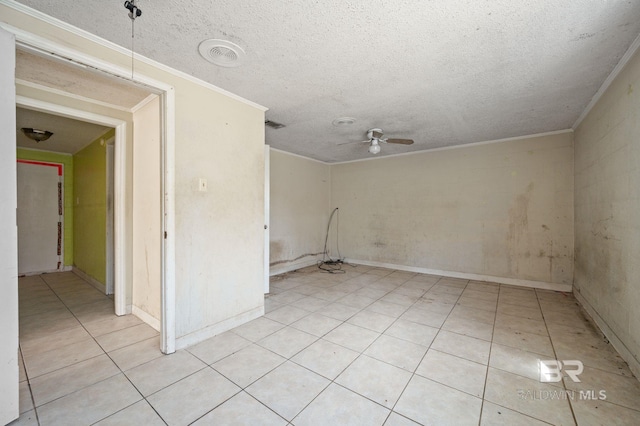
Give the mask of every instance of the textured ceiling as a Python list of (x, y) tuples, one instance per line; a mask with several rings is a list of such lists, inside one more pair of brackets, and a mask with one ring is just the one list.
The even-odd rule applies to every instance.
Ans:
[[(16, 121), (17, 143), (18, 147), (73, 154), (86, 146), (109, 130), (110, 128), (102, 126), (72, 119), (26, 109), (22, 108), (16, 108)], [(20, 129), (24, 127), (31, 128), (53, 132), (53, 134), (48, 140), (37, 143), (26, 137)]]
[[(417, 142), (410, 146), (383, 145), (381, 155), (477, 142), (570, 128), (640, 31), (640, 1), (604, 0), (460, 0), (376, 0), (272, 1), (138, 0), (142, 15), (135, 23), (135, 50), (143, 55), (207, 81), (269, 108), (267, 118), (287, 125), (281, 130), (266, 129), (266, 142), (275, 148), (330, 162), (370, 157), (365, 144), (336, 145), (364, 139), (367, 128), (380, 126), (389, 137), (412, 138)], [(131, 23), (121, 1), (21, 0), (20, 2), (121, 45), (131, 47)], [(208, 38), (223, 38), (241, 45), (248, 55), (240, 68), (223, 68), (210, 64), (198, 55), (198, 42)], [(357, 118), (352, 126), (334, 127), (331, 120), (345, 116)]]

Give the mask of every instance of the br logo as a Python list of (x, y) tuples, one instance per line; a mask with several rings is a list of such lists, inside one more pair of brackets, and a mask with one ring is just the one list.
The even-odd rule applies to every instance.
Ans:
[(563, 372), (572, 380), (575, 382), (580, 382), (579, 375), (583, 372), (584, 367), (582, 362), (578, 360), (539, 360), (539, 378), (540, 382), (559, 382), (562, 380)]

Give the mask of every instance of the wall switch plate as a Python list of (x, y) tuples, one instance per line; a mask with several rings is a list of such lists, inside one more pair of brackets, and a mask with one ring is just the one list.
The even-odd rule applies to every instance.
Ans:
[(203, 192), (207, 192), (208, 188), (207, 180), (204, 178), (199, 178), (198, 183), (198, 191)]

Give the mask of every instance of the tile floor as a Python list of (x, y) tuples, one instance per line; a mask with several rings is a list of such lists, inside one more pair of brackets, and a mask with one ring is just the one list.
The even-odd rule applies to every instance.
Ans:
[[(456, 425), (603, 424), (640, 424), (640, 383), (568, 294), (360, 266), (344, 266), (346, 274), (326, 274), (312, 267), (274, 278), (265, 316), (168, 357), (159, 353), (158, 333), (133, 316), (114, 317), (112, 301), (70, 272), (20, 278), (21, 416), (14, 424), (35, 425), (164, 425), (241, 425), (383, 425), (448, 424)], [(581, 360), (585, 365), (578, 384), (565, 375), (561, 382), (540, 383), (537, 360)], [(607, 400), (598, 399), (603, 390)]]

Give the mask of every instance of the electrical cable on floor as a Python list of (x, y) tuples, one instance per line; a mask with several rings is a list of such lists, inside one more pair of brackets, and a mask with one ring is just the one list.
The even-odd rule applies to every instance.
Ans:
[[(334, 274), (339, 273), (346, 273), (346, 271), (342, 269), (342, 264), (347, 264), (341, 256), (339, 249), (339, 208), (336, 207), (332, 212), (329, 219), (327, 227), (322, 260), (318, 262), (318, 268), (325, 272)], [(336, 247), (338, 255), (338, 259), (333, 259), (329, 254), (327, 248), (328, 238), (333, 217), (337, 212), (336, 241)]]

